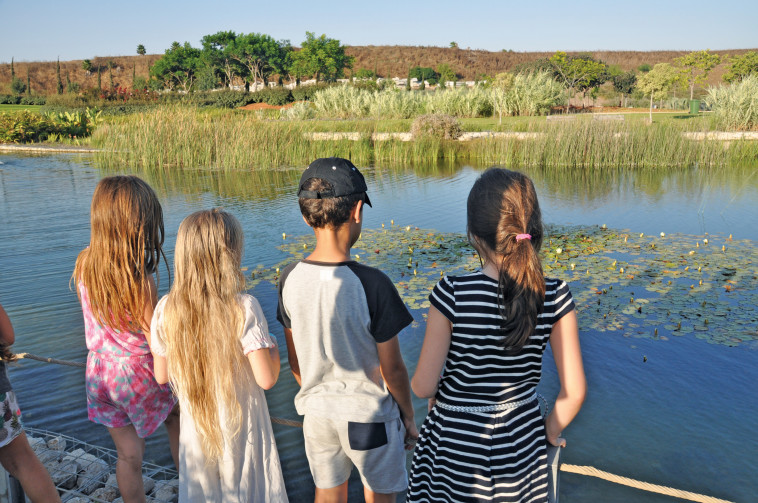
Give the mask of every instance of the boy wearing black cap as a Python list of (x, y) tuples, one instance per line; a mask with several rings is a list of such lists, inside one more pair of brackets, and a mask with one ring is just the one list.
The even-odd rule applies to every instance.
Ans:
[(407, 370), (401, 356), (397, 334), (413, 320), (390, 279), (380, 271), (351, 260), (350, 249), (360, 236), (364, 204), (371, 206), (364, 177), (350, 161), (338, 157), (315, 160), (302, 174), (298, 194), (301, 212), (307, 224), (313, 228), (317, 242), (316, 248), (308, 257), (285, 268), (280, 279), (277, 318), (284, 326), (290, 367), (301, 388), (294, 399), (298, 413), (305, 416), (303, 428), (306, 452), (316, 487), (316, 501), (347, 501), (347, 483), (353, 464), (359, 469), (367, 502), (395, 501), (395, 495), (407, 487), (404, 447), (411, 450), (418, 434), (415, 424)]

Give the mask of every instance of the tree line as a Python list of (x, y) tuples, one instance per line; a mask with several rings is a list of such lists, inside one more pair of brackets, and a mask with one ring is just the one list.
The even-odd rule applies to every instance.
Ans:
[(274, 75), (281, 81), (297, 82), (303, 78), (314, 78), (318, 81), (333, 81), (344, 76), (345, 69), (352, 68), (353, 58), (345, 54), (345, 48), (338, 40), (330, 38), (323, 34), (317, 37), (313, 32), (306, 32), (306, 38), (299, 49), (294, 49), (288, 40), (276, 40), (269, 35), (260, 33), (236, 33), (232, 31), (220, 31), (214, 34), (204, 36), (201, 41), (202, 48), (194, 48), (187, 41), (183, 44), (175, 42), (150, 69), (150, 80), (147, 84), (152, 87), (173, 90), (208, 90), (224, 87), (231, 88), (239, 82), (247, 89), (252, 85), (267, 84)]

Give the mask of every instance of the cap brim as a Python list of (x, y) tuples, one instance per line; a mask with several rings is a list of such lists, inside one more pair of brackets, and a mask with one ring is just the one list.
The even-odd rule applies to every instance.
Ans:
[(364, 192), (364, 203), (371, 207), (372, 207), (372, 205), (369, 198), (368, 194)]

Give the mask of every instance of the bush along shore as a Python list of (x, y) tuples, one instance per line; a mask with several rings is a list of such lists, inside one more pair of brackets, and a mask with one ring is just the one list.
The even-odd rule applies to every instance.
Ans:
[(92, 145), (102, 150), (96, 157), (106, 168), (127, 165), (145, 169), (208, 168), (225, 170), (254, 169), (308, 164), (313, 158), (332, 155), (349, 158), (359, 164), (412, 165), (437, 163), (441, 160), (501, 164), (512, 166), (543, 166), (596, 168), (615, 167), (679, 167), (697, 164), (704, 167), (748, 163), (758, 161), (758, 142), (746, 140), (723, 142), (704, 135), (702, 140), (693, 140), (691, 134), (710, 130), (705, 118), (686, 121), (665, 121), (648, 125), (641, 121), (602, 121), (581, 117), (568, 121), (548, 121), (543, 117), (519, 118), (515, 128), (520, 134), (486, 137), (465, 142), (452, 141), (444, 120), (441, 127), (418, 127), (412, 142), (374, 134), (380, 132), (410, 132), (412, 121), (354, 121), (348, 125), (354, 135), (338, 135), (322, 139), (313, 134), (335, 125), (345, 128), (341, 122), (262, 120), (254, 113), (217, 113), (185, 107), (165, 107), (101, 125), (93, 134)]

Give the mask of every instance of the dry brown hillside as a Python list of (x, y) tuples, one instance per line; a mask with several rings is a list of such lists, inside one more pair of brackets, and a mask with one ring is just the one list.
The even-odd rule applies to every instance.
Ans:
[[(386, 77), (405, 77), (410, 67), (417, 66), (436, 68), (440, 63), (447, 63), (465, 80), (472, 80), (483, 74), (492, 75), (509, 70), (518, 64), (552, 56), (553, 52), (515, 52), (505, 51), (495, 52), (454, 48), (413, 46), (348, 46), (346, 52), (355, 57), (354, 70), (364, 68), (377, 71), (379, 75)], [(97, 87), (97, 67), (101, 69), (101, 81), (103, 88), (110, 85), (108, 62), (112, 61), (113, 84), (130, 87), (132, 83), (132, 75), (147, 77), (149, 68), (161, 55), (92, 57), (93, 70), (88, 73), (82, 69), (82, 60), (61, 61), (61, 78), (65, 89), (67, 76), (73, 82), (79, 83), (83, 89)], [(661, 62), (672, 62), (674, 58), (684, 55), (690, 51), (587, 51), (596, 58), (613, 65), (619, 65), (623, 71), (634, 69), (644, 63), (652, 65)], [(56, 62), (27, 62), (19, 61), (14, 63), (16, 77), (26, 83), (27, 70), (33, 94), (50, 94), (56, 91)], [(11, 69), (9, 64), (0, 64), (0, 94), (10, 94)], [(710, 74), (708, 81), (712, 84), (719, 83), (727, 65), (723, 63)], [(712, 51), (722, 56), (742, 54), (753, 49)]]

